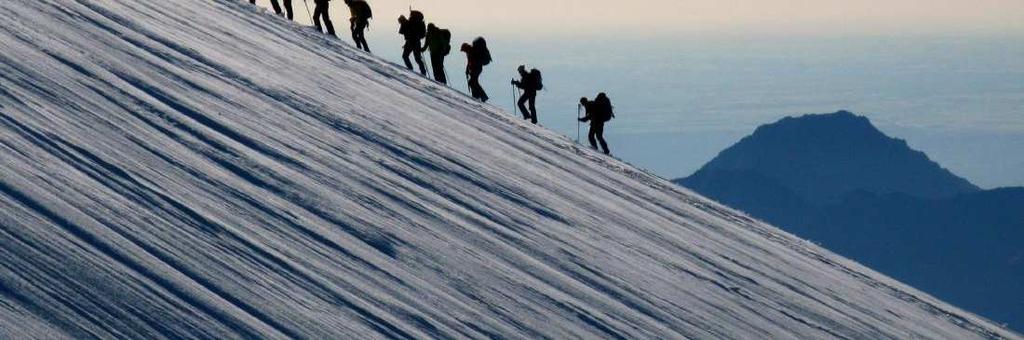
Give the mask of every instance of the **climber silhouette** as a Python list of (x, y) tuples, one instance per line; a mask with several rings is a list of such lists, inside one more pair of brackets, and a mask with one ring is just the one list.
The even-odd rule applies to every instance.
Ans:
[(421, 40), (425, 38), (426, 33), (426, 29), (422, 12), (414, 10), (412, 10), (408, 19), (403, 15), (398, 18), (400, 26), (399, 34), (403, 35), (405, 39), (405, 44), (403, 47), (403, 59), (407, 68), (413, 70), (412, 64), (409, 58), (410, 54), (414, 56), (417, 64), (422, 75), (426, 76), (426, 70), (423, 62)]
[[(518, 106), (523, 115), (524, 119), (530, 120), (533, 124), (537, 124), (537, 119), (536, 100), (537, 92), (543, 88), (541, 72), (535, 68), (528, 72), (524, 65), (520, 65), (517, 69), (521, 79), (519, 80), (512, 80), (512, 85), (524, 90), (518, 101)], [(528, 102), (529, 107), (525, 106)]]
[(486, 41), (483, 37), (479, 37), (474, 40), (472, 44), (466, 43), (462, 44), (460, 50), (466, 54), (467, 60), (466, 74), (467, 76), (471, 94), (473, 98), (486, 102), (489, 98), (479, 82), (479, 78), (483, 71), (483, 67), (489, 64), (492, 60)]
[(605, 93), (600, 93), (593, 101), (589, 101), (586, 97), (580, 98), (580, 103), (585, 109), (586, 115), (578, 120), (582, 122), (590, 121), (590, 128), (588, 138), (591, 147), (598, 150), (598, 141), (605, 154), (611, 154), (603, 135), (605, 123), (614, 117), (613, 107), (609, 99)]
[(369, 25), (369, 21), (372, 17), (372, 10), (368, 3), (364, 0), (345, 0), (345, 2), (348, 6), (351, 14), (350, 25), (352, 36), (357, 48), (360, 48), (367, 52), (371, 52), (369, 48), (364, 35), (365, 30)]
[(314, 26), (320, 31), (323, 32), (323, 27), (321, 24), (321, 18), (323, 19), (323, 23), (326, 27), (327, 34), (331, 36), (336, 36), (335, 30), (329, 14), (329, 0), (314, 0), (315, 4), (313, 15)]
[(446, 29), (441, 29), (432, 23), (427, 26), (425, 43), (422, 51), (429, 50), (430, 54), (432, 72), (433, 72), (435, 80), (443, 84), (447, 84), (447, 77), (444, 66), (444, 58), (450, 53), (451, 47), (450, 43), (451, 37), (451, 32)]

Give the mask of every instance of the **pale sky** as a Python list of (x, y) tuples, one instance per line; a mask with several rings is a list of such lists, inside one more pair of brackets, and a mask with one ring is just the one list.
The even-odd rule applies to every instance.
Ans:
[[(936, 34), (1024, 34), (1024, 0), (628, 0), (624, 1), (578, 0), (416, 0), (397, 1), (387, 0), (369, 0), (374, 9), (375, 21), (390, 28), (398, 15), (407, 12), (410, 5), (425, 12), (428, 21), (443, 23), (441, 26), (492, 33), (515, 33), (529, 36), (541, 34), (556, 35), (579, 35), (621, 33), (633, 36), (664, 33), (789, 34), (876, 34), (897, 35)], [(348, 15), (346, 5), (340, 0), (331, 1), (335, 20), (344, 24)], [(308, 22), (302, 0), (294, 0), (297, 20)], [(267, 6), (270, 0), (257, 0), (260, 5)], [(306, 0), (311, 10), (314, 0)]]

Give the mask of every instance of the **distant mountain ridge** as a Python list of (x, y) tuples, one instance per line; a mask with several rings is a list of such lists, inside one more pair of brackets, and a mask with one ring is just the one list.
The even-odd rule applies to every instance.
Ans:
[(843, 110), (836, 113), (790, 117), (760, 127), (752, 134), (726, 150), (691, 176), (675, 182), (810, 240), (945, 299), (1017, 329), (1024, 329), (1024, 228), (1024, 188), (981, 189), (930, 160), (924, 153), (909, 148), (904, 141), (886, 136), (874, 127), (867, 118)]
[(741, 171), (758, 173), (790, 189), (811, 203), (834, 203), (846, 193), (854, 191), (864, 191), (878, 194), (903, 193), (926, 198), (945, 198), (981, 190), (968, 181), (953, 174), (932, 161), (923, 153), (909, 148), (905, 141), (888, 137), (873, 126), (867, 118), (854, 115), (846, 110), (830, 114), (808, 115), (797, 118), (787, 117), (775, 123), (759, 127), (754, 133), (724, 151), (687, 180), (700, 182), (720, 171)]

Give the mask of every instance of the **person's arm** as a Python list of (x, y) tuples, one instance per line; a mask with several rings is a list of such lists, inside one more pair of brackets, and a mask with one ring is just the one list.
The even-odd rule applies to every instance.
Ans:
[(590, 120), (591, 119), (591, 115), (589, 107), (585, 104), (581, 104), (584, 112), (584, 117), (577, 119), (581, 122), (586, 122)]
[(520, 65), (517, 69), (518, 72), (520, 76), (520, 80), (512, 80), (511, 84), (521, 89), (525, 89), (523, 83), (527, 76), (527, 74), (525, 71), (525, 67), (524, 65)]

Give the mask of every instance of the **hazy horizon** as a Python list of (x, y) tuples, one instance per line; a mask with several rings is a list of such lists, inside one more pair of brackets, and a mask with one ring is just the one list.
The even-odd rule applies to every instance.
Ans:
[[(397, 26), (394, 19), (413, 8), (423, 11), (428, 21), (437, 22), (444, 26), (491, 35), (496, 34), (524, 36), (554, 35), (559, 36), (614, 34), (628, 36), (643, 36), (662, 33), (731, 34), (747, 33), (792, 35), (867, 34), (978, 34), (1024, 34), (1024, 2), (1016, 0), (866, 0), (856, 1), (834, 0), (738, 0), (727, 2), (716, 0), (650, 0), (626, 2), (618, 1), (546, 0), (496, 1), (462, 0), (439, 0), (402, 2), (369, 0), (374, 9), (376, 27)], [(341, 0), (331, 3), (333, 17), (347, 23), (347, 8)], [(296, 20), (309, 23), (303, 1), (295, 0)], [(269, 6), (269, 0), (258, 0), (258, 5)], [(312, 11), (312, 0), (307, 3)]]

